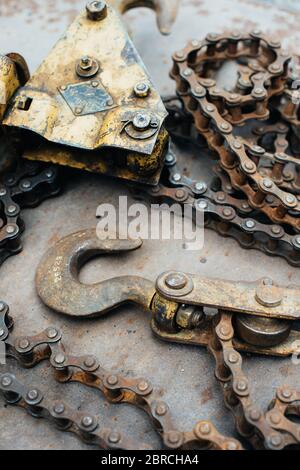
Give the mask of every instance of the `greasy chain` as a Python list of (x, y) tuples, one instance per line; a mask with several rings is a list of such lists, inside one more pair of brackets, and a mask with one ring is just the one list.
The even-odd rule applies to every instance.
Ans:
[(60, 190), (59, 175), (58, 168), (52, 165), (43, 165), (37, 162), (33, 162), (21, 161), (14, 172), (5, 174), (0, 181), (0, 265), (4, 262), (7, 257), (18, 253), (22, 250), (21, 235), (24, 229), (24, 223), (20, 214), (20, 209), (28, 207), (34, 207), (48, 197), (57, 195)]
[[(172, 449), (196, 447), (202, 449), (237, 450), (242, 449), (242, 445), (235, 439), (221, 435), (209, 421), (198, 421), (193, 430), (188, 432), (179, 431), (174, 425), (168, 405), (161, 398), (161, 391), (154, 389), (149, 381), (143, 378), (131, 379), (104, 369), (96, 358), (90, 355), (76, 356), (69, 354), (65, 346), (61, 341), (61, 333), (57, 328), (49, 327), (37, 335), (17, 337), (12, 341), (9, 337), (9, 331), (13, 324), (6, 303), (0, 302), (0, 334), (1, 341), (5, 342), (7, 356), (15, 359), (25, 368), (33, 367), (43, 360), (48, 360), (54, 371), (56, 380), (61, 383), (72, 382), (78, 382), (101, 391), (112, 404), (129, 403), (145, 411), (150, 417), (166, 448)], [(9, 373), (0, 374), (0, 389), (7, 403), (19, 406), (35, 417), (43, 417), (53, 422), (62, 431), (73, 432), (86, 443), (107, 449), (151, 449), (147, 444), (132, 440), (118, 430), (101, 427), (101, 420), (95, 416), (77, 411), (60, 399), (53, 401), (48, 400), (36, 387), (28, 388)]]

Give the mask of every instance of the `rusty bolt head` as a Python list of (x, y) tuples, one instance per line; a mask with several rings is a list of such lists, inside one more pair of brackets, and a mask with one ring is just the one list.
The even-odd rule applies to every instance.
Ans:
[(87, 56), (82, 56), (80, 60), (80, 68), (83, 70), (90, 70), (93, 64), (93, 59), (90, 57), (86, 55)]
[(107, 378), (107, 382), (109, 385), (113, 385), (112, 386), (117, 384), (118, 382), (118, 377), (115, 375), (109, 375)]
[(109, 442), (114, 444), (118, 443), (121, 439), (121, 434), (117, 431), (113, 431), (109, 434), (108, 438)]
[(146, 112), (137, 112), (133, 118), (132, 123), (135, 129), (141, 131), (145, 130), (149, 127), (151, 123), (151, 119), (150, 115)]
[(2, 377), (1, 381), (1, 385), (4, 387), (9, 387), (12, 383), (13, 381), (11, 377), (7, 375), (6, 375)]
[(99, 21), (104, 19), (107, 15), (107, 6), (105, 2), (103, 1), (94, 1), (87, 4), (86, 7), (87, 16), (90, 20), (95, 21)]
[(138, 82), (134, 87), (134, 93), (137, 97), (142, 98), (146, 97), (148, 96), (150, 92), (150, 85), (144, 82)]
[(169, 288), (174, 289), (181, 289), (185, 287), (188, 281), (187, 277), (182, 273), (176, 272), (166, 275), (168, 276), (165, 279), (165, 283)]
[(63, 403), (58, 403), (53, 407), (53, 411), (57, 414), (61, 414), (64, 413), (65, 409), (65, 407)]

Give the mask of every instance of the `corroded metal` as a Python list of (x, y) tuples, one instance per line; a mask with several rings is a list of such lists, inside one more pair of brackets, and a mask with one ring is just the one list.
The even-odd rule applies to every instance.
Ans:
[[(133, 302), (152, 312), (152, 327), (156, 335), (168, 340), (203, 345), (207, 345), (213, 326), (213, 318), (205, 316), (201, 311), (203, 307), (215, 308), (219, 311), (230, 311), (237, 319), (245, 314), (248, 319), (248, 331), (252, 328), (251, 341), (247, 342), (247, 335), (242, 333), (235, 338), (237, 348), (244, 351), (285, 356), (294, 353), (294, 341), (300, 338), (299, 333), (293, 326), (300, 316), (300, 289), (293, 286), (285, 287), (277, 286), (269, 277), (252, 283), (241, 281), (237, 282), (202, 277), (198, 275), (171, 271), (161, 274), (156, 281), (156, 288), (153, 282), (138, 276), (120, 276), (89, 285), (79, 282), (78, 277), (81, 266), (91, 257), (105, 253), (116, 253), (141, 247), (141, 240), (99, 240), (95, 229), (86, 229), (65, 237), (55, 244), (43, 257), (36, 272), (36, 286), (38, 295), (46, 305), (56, 311), (69, 315), (84, 318), (103, 314), (125, 302)], [(183, 308), (196, 306), (199, 312), (191, 312), (184, 316)], [(254, 324), (259, 318), (266, 318), (258, 331)], [(279, 320), (288, 320), (289, 326), (283, 321), (281, 331), (278, 325)], [(277, 329), (280, 334), (274, 334), (274, 321)], [(192, 313), (193, 321), (186, 320)], [(273, 329), (272, 343), (270, 341), (270, 333)], [(252, 324), (249, 315), (254, 318)]]
[[(12, 321), (8, 322), (8, 306), (2, 302), (2, 309), (0, 313), (0, 327), (4, 333), (0, 340), (5, 344), (7, 357), (15, 358), (22, 367), (33, 367), (40, 362), (46, 360), (53, 370), (55, 379), (60, 383), (76, 382), (95, 389), (103, 394), (108, 401), (115, 404), (128, 403), (143, 410), (150, 418), (161, 439), (163, 447), (169, 449), (182, 449), (191, 448), (215, 450), (242, 450), (242, 445), (238, 440), (221, 435), (210, 421), (198, 421), (191, 431), (182, 431), (175, 425), (168, 405), (162, 398), (161, 390), (153, 388), (152, 384), (145, 378), (131, 378), (105, 369), (95, 357), (90, 355), (80, 356), (71, 354), (61, 340), (62, 334), (56, 327), (50, 327), (36, 336), (23, 336), (12, 339), (9, 334), (9, 330), (12, 326)], [(61, 431), (71, 431), (86, 443), (105, 449), (151, 449), (147, 444), (136, 440), (132, 440), (115, 428), (102, 428), (101, 419), (89, 413), (75, 410), (60, 397), (54, 401), (48, 399), (34, 386), (27, 387), (19, 381), (11, 374), (3, 372), (0, 376), (0, 389), (7, 403), (25, 408), (27, 412), (35, 417), (42, 417), (54, 422)]]
[[(52, 162), (152, 184), (156, 183), (161, 172), (168, 139), (163, 123), (167, 113), (160, 97), (118, 15), (111, 6), (107, 4), (107, 15), (99, 21), (95, 21), (84, 11), (75, 19), (65, 34), (57, 43), (48, 56), (24, 86), (18, 88), (2, 122), (3, 128), (30, 132), (36, 144), (24, 147), (24, 158)], [(139, 83), (149, 87), (149, 92), (142, 96), (135, 93), (136, 87)], [(144, 126), (137, 127), (135, 123), (144, 119)]]

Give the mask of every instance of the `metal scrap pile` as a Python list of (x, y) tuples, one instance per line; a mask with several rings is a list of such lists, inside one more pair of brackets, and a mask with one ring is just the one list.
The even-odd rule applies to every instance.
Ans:
[[(147, 198), (190, 205), (194, 211), (204, 211), (206, 226), (225, 236), (234, 237), (242, 247), (259, 249), (269, 255), (280, 256), (296, 267), (300, 265), (300, 115), (294, 91), (295, 77), (290, 57), (277, 42), (269, 39), (257, 30), (248, 33), (209, 34), (203, 41), (193, 40), (183, 49), (174, 53), (171, 77), (176, 83), (176, 96), (164, 100), (169, 116), (145, 68), (114, 9), (102, 1), (89, 3), (33, 76), (29, 78), (26, 62), (15, 53), (2, 57), (0, 63), (0, 81), (3, 98), (1, 106), (2, 177), (0, 188), (0, 263), (21, 250), (20, 236), (24, 228), (20, 213), (21, 208), (35, 206), (47, 197), (56, 195), (60, 191), (59, 164), (123, 178)], [(0, 340), (5, 346), (7, 358), (12, 358), (25, 368), (32, 368), (42, 361), (48, 361), (58, 382), (65, 383), (73, 381), (100, 390), (111, 403), (129, 403), (144, 410), (151, 418), (165, 448), (172, 449), (188, 448), (238, 450), (249, 445), (258, 449), (280, 449), (300, 445), (299, 410), (300, 391), (281, 386), (267, 409), (260, 408), (253, 397), (250, 382), (243, 371), (241, 352), (286, 357), (294, 353), (294, 345), (300, 338), (296, 323), (300, 314), (300, 287), (279, 287), (269, 278), (250, 283), (212, 279), (176, 271), (161, 274), (155, 282), (136, 276), (121, 276), (91, 286), (78, 281), (79, 268), (91, 255), (137, 249), (141, 243), (137, 240), (98, 240), (94, 228), (71, 234), (58, 242), (42, 258), (36, 274), (37, 293), (46, 306), (59, 313), (82, 318), (100, 315), (123, 303), (133, 302), (152, 313), (151, 329), (161, 340), (205, 346), (215, 359), (215, 376), (222, 389), (226, 406), (232, 411), (241, 441), (220, 434), (211, 421), (200, 421), (188, 432), (176, 428), (167, 404), (146, 378), (133, 379), (105, 370), (94, 355), (73, 355), (63, 346), (59, 329), (51, 326), (37, 335), (12, 337), (13, 320), (5, 302), (0, 302)], [(48, 419), (62, 431), (72, 431), (85, 442), (107, 449), (149, 449), (146, 443), (130, 439), (115, 428), (102, 428), (100, 418), (77, 410), (62, 399), (49, 400), (34, 383), (29, 388), (3, 368), (0, 375), (0, 388), (7, 403), (26, 409), (31, 415)], [(196, 144), (200, 166), (209, 149), (217, 161), (211, 179), (186, 177), (170, 147), (172, 136)], [(164, 33), (169, 27), (175, 13), (162, 1), (150, 3), (160, 11), (159, 23)], [(227, 62), (235, 63), (237, 78), (229, 89), (222, 84), (222, 67)], [(206, 312), (213, 307), (218, 310), (214, 316)], [(123, 11), (125, 2), (118, 2), (119, 9)], [(113, 42), (113, 51), (104, 49)], [(85, 51), (81, 57), (76, 54), (78, 50)]]

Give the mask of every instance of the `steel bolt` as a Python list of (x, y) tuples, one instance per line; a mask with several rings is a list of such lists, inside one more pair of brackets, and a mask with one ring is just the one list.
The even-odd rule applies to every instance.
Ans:
[(13, 382), (11, 377), (7, 375), (3, 377), (2, 377), (1, 381), (1, 385), (4, 387), (7, 387), (11, 385), (12, 383)]
[(120, 433), (116, 431), (113, 431), (109, 434), (108, 439), (110, 443), (118, 443), (121, 439), (121, 435)]
[(105, 2), (103, 1), (95, 1), (88, 3), (86, 6), (87, 16), (90, 20), (95, 21), (99, 21), (104, 19), (107, 15), (107, 6)]
[(93, 423), (93, 419), (92, 417), (87, 415), (88, 416), (84, 416), (81, 420), (81, 424), (86, 428), (90, 427)]
[(80, 60), (80, 68), (83, 70), (90, 70), (93, 64), (93, 59), (88, 56), (82, 56)]
[(54, 362), (58, 364), (63, 364), (65, 360), (66, 359), (64, 354), (62, 353), (58, 353), (54, 358)]
[(67, 86), (65, 85), (63, 85), (60, 87), (61, 91), (65, 91), (67, 88)]
[(145, 112), (140, 112), (136, 113), (132, 121), (134, 128), (141, 131), (146, 129), (150, 126), (151, 120), (151, 119), (150, 115)]
[(53, 409), (56, 414), (60, 414), (64, 413), (65, 409), (65, 407), (63, 403), (59, 403), (55, 404), (55, 405)]
[(118, 377), (115, 375), (111, 375), (107, 377), (107, 383), (110, 385), (116, 385), (118, 382)]
[(150, 86), (146, 83), (144, 82), (140, 82), (136, 84), (134, 88), (134, 92), (137, 97), (142, 98), (147, 97), (150, 91)]
[(187, 278), (184, 274), (175, 272), (170, 274), (165, 278), (165, 283), (169, 288), (174, 289), (181, 289), (185, 287), (187, 283)]

